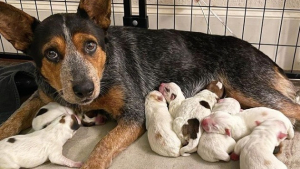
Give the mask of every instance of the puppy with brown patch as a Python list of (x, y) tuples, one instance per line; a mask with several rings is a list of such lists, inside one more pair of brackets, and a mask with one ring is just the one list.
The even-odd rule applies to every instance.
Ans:
[(174, 82), (180, 86), (182, 91), (187, 98), (193, 96), (200, 91), (213, 80), (218, 80), (225, 86), (226, 96), (234, 98), (239, 101), (243, 108), (263, 106), (279, 110), (289, 117), (300, 120), (300, 105), (295, 103), (295, 88), (285, 75), (282, 69), (267, 56), (248, 43), (235, 37), (203, 34), (203, 33), (172, 30), (152, 30), (129, 27), (110, 27), (111, 0), (80, 0), (77, 13), (59, 14), (52, 15), (41, 21), (6, 3), (0, 1), (0, 34), (10, 42), (15, 48), (32, 57), (36, 66), (36, 81), (39, 87), (37, 91), (5, 122), (0, 126), (0, 139), (6, 138), (16, 134), (25, 129), (30, 127), (36, 112), (43, 106), (53, 101), (76, 110), (76, 112), (84, 112), (103, 109), (114, 119), (118, 122), (117, 126), (99, 142), (82, 168), (107, 168), (111, 163), (113, 158), (131, 144), (145, 132), (145, 96), (164, 82)]
[(293, 126), (290, 120), (283, 114), (279, 111), (272, 109), (264, 107), (258, 107), (256, 108), (247, 109), (235, 115), (230, 115), (229, 113), (220, 111), (214, 113), (203, 119), (201, 123), (202, 128), (207, 132), (214, 133), (218, 133), (230, 136), (236, 140), (236, 141), (245, 136), (250, 134), (253, 129), (258, 125), (264, 121), (270, 119), (275, 119), (283, 121), (288, 132), (287, 138), (291, 140), (294, 136)]
[(179, 151), (181, 147), (181, 142), (173, 130), (172, 127), (173, 118), (171, 116), (168, 110), (167, 104), (165, 99), (161, 93), (157, 91), (152, 91), (147, 95), (145, 103), (146, 124), (146, 128), (148, 131), (148, 138), (150, 145), (151, 149), (155, 152), (163, 156), (173, 157), (177, 157), (180, 155)]
[(108, 118), (104, 113), (106, 113), (102, 110), (92, 110), (94, 111), (89, 111), (82, 114), (81, 121), (82, 125), (87, 127), (92, 126), (99, 125), (103, 125), (107, 122)]
[(36, 114), (32, 122), (32, 128), (37, 131), (38, 130), (40, 130), (46, 127), (50, 124), (57, 118), (65, 114), (66, 115), (70, 115), (74, 114), (73, 110), (67, 107), (61, 105), (55, 102), (51, 102), (41, 108)]
[(287, 136), (287, 130), (285, 125), (283, 121), (273, 119), (269, 119), (259, 124), (259, 126), (255, 127), (251, 134), (245, 137), (238, 141), (231, 156), (233, 160), (237, 160), (239, 155), (240, 163), (240, 168), (243, 169), (287, 169), (287, 166), (282, 162), (276, 158), (273, 154), (274, 147), (279, 145), (280, 142), (284, 140)]
[[(200, 126), (200, 121), (211, 113), (212, 108), (217, 101), (223, 94), (223, 90), (222, 85), (218, 82), (213, 82), (208, 85), (206, 89), (201, 91), (193, 97), (183, 100), (180, 105), (175, 104), (169, 105), (169, 109), (172, 109), (172, 106), (177, 106), (172, 110), (176, 110), (174, 113), (173, 129), (181, 141), (184, 146), (180, 149), (180, 153), (182, 156), (186, 156), (193, 152), (197, 151), (197, 147), (199, 142), (199, 140), (202, 134), (202, 130)], [(160, 91), (163, 91), (163, 95), (168, 99), (165, 100), (175, 101), (173, 100), (177, 98), (172, 98), (176, 93), (181, 99), (183, 95), (178, 84), (175, 88), (175, 83), (170, 84), (165, 84), (160, 86)]]
[(50, 125), (45, 128), (26, 135), (18, 135), (7, 138), (0, 141), (0, 169), (18, 169), (22, 167), (27, 168), (32, 168), (42, 164), (49, 159), (53, 163), (70, 167), (81, 167), (82, 163), (80, 162), (75, 162), (69, 159), (62, 155), (63, 146), (67, 140), (71, 138), (75, 133), (79, 127), (79, 122), (75, 115), (63, 115), (63, 116), (56, 118)]

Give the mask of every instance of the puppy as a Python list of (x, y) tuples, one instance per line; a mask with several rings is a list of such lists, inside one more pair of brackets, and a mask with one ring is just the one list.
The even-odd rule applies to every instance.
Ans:
[[(229, 153), (232, 152), (236, 142), (233, 138), (226, 135), (224, 135), (217, 133), (210, 133), (204, 132), (201, 137), (198, 145), (198, 149), (197, 152), (201, 158), (207, 161), (211, 162), (215, 162), (220, 160), (225, 161), (229, 161), (230, 159)], [(219, 101), (213, 106), (212, 113), (213, 113), (217, 111), (222, 111), (226, 112), (230, 114), (235, 114), (239, 113), (241, 108), (239, 102), (236, 100), (232, 98), (224, 98), (224, 99), (217, 100)]]
[(175, 116), (175, 112), (176, 114), (177, 110), (180, 106), (183, 100), (185, 100), (185, 97), (182, 92), (180, 87), (175, 83), (171, 82), (172, 83), (161, 83), (159, 90), (163, 95), (166, 100), (169, 104), (169, 112), (174, 119)]
[(68, 115), (74, 114), (73, 110), (67, 107), (61, 105), (55, 102), (51, 102), (39, 109), (34, 118), (32, 122), (32, 127), (35, 131), (40, 130), (46, 127), (54, 120), (58, 117), (63, 115), (66, 114), (70, 114)]
[[(207, 86), (205, 90), (203, 90), (197, 94), (193, 97), (183, 100), (179, 106), (178, 104), (179, 100), (176, 104), (169, 105), (169, 109), (173, 108), (170, 106), (175, 106), (173, 114), (175, 118), (173, 122), (173, 129), (181, 141), (184, 146), (180, 150), (180, 154), (183, 156), (187, 156), (191, 153), (197, 151), (197, 147), (202, 133), (202, 129), (200, 127), (200, 121), (206, 116), (210, 114), (213, 106), (217, 101), (218, 98), (223, 95), (223, 91), (222, 84), (218, 82), (214, 81)], [(170, 101), (174, 101), (174, 95), (180, 96), (181, 100), (183, 95), (181, 90), (179, 86), (174, 86), (177, 84), (174, 83), (170, 84), (161, 85), (160, 89), (163, 93), (164, 97), (165, 97)], [(168, 89), (169, 86), (172, 90)]]
[(97, 125), (101, 125), (105, 124), (108, 119), (109, 118), (105, 115), (103, 110), (95, 110), (93, 111), (89, 111), (82, 114), (81, 121), (82, 125), (87, 127)]
[(241, 107), (239, 103), (236, 99), (232, 98), (227, 97), (229, 98), (225, 98), (218, 100), (218, 101), (213, 107), (212, 112), (222, 111), (226, 112), (230, 114), (236, 114), (240, 112), (241, 111)]
[(216, 133), (210, 133), (204, 132), (201, 137), (199, 143), (197, 152), (202, 159), (206, 161), (212, 162), (216, 162), (221, 160), (224, 161), (229, 161), (230, 159), (229, 152), (230, 154), (233, 150), (236, 144), (236, 142), (233, 138), (229, 136)]
[(283, 121), (287, 129), (288, 133), (288, 139), (294, 138), (294, 133), (293, 126), (290, 120), (284, 115), (279, 111), (272, 109), (264, 107), (258, 107), (256, 108), (247, 109), (235, 115), (231, 115), (226, 112), (219, 111), (212, 114), (202, 120), (201, 126), (206, 132), (210, 132), (224, 134), (228, 135), (234, 138), (236, 141), (245, 136), (250, 134), (254, 127), (258, 126), (262, 122), (268, 119), (273, 118)]
[(163, 96), (160, 92), (156, 91), (152, 91), (147, 95), (145, 103), (146, 125), (148, 132), (148, 138), (150, 145), (151, 149), (158, 154), (165, 156), (172, 157), (176, 157), (180, 156), (179, 151), (181, 147), (181, 143), (179, 139), (172, 129), (172, 122), (173, 120), (168, 110), (165, 98)]
[(280, 142), (284, 140), (287, 136), (287, 130), (285, 125), (283, 121), (271, 119), (263, 122), (258, 125), (260, 126), (255, 127), (252, 133), (238, 141), (234, 149), (234, 153), (231, 154), (232, 159), (237, 160), (240, 154), (240, 168), (243, 169), (287, 169), (286, 165), (277, 159), (273, 154), (274, 147), (279, 145)]
[(81, 167), (82, 163), (80, 162), (75, 162), (69, 159), (62, 155), (62, 148), (66, 141), (71, 138), (79, 127), (79, 121), (75, 115), (63, 115), (63, 116), (56, 118), (50, 125), (45, 128), (26, 135), (18, 135), (10, 137), (0, 141), (0, 169), (18, 169), (22, 167), (27, 168), (32, 168), (42, 164), (48, 159), (53, 163), (70, 167)]

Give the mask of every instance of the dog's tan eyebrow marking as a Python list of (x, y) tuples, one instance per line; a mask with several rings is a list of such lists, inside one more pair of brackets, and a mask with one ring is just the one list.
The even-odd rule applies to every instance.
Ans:
[(6, 141), (10, 143), (13, 143), (17, 140), (14, 138), (10, 138)]
[(78, 32), (80, 33), (75, 33), (72, 38), (73, 43), (76, 48), (78, 49), (79, 53), (84, 56), (85, 54), (82, 49), (84, 49), (85, 45), (85, 42), (92, 41), (96, 43), (97, 43), (97, 41), (96, 37), (93, 36), (89, 34), (85, 33), (82, 33)]
[(42, 50), (43, 56), (47, 50), (52, 49), (58, 50), (56, 51), (59, 52), (61, 58), (59, 59), (63, 59), (65, 55), (66, 45), (66, 41), (65, 43), (64, 37), (60, 36), (54, 36), (51, 40), (42, 47)]

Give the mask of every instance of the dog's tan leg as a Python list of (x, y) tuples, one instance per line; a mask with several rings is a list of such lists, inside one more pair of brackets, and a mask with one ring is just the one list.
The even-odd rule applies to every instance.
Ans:
[(0, 126), (0, 140), (19, 133), (21, 131), (30, 127), (33, 119), (38, 109), (46, 104), (51, 101), (44, 93), (40, 91), (36, 91), (28, 100), (24, 102), (18, 110), (15, 111), (13, 115)]
[(94, 168), (101, 169), (107, 168), (109, 167), (111, 163), (113, 158), (126, 148), (131, 144), (140, 136), (145, 132), (145, 128), (143, 125), (137, 124), (134, 122), (128, 122), (120, 121), (117, 126), (104, 137), (96, 146), (91, 154), (89, 158), (82, 167), (82, 169), (96, 169)]

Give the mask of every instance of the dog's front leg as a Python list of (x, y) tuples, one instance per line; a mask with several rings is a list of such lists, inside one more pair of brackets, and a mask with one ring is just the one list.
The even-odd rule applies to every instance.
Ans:
[(13, 113), (10, 118), (3, 123), (0, 127), (0, 140), (19, 133), (21, 131), (30, 127), (33, 119), (38, 109), (46, 104), (51, 101), (49, 97), (48, 97), (41, 91), (37, 90), (29, 99), (22, 104), (20, 108)]
[(111, 131), (97, 144), (86, 163), (82, 166), (82, 169), (102, 169), (107, 168), (109, 167), (111, 163), (113, 158), (121, 152), (121, 151), (125, 149), (131, 144), (140, 136), (145, 132), (145, 127), (141, 124), (136, 124), (138, 123), (132, 121), (130, 122), (126, 121), (126, 122), (121, 120), (115, 128)]

